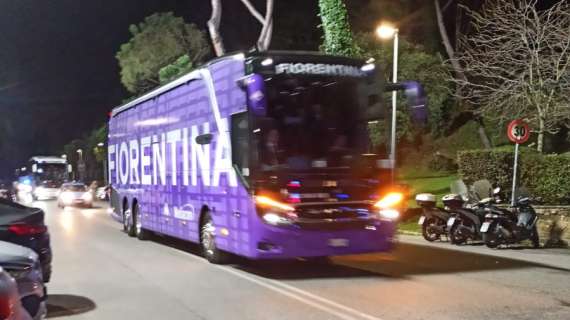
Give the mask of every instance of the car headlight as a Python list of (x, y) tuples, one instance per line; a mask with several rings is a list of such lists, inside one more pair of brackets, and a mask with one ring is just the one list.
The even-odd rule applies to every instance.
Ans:
[(398, 210), (392, 209), (383, 209), (379, 211), (380, 217), (391, 220), (395, 220), (399, 218), (400, 214)]
[(91, 193), (89, 192), (87, 192), (83, 194), (82, 197), (83, 200), (88, 202), (92, 201), (93, 197)]
[(68, 192), (62, 192), (60, 196), (62, 201), (65, 203), (69, 203), (73, 202), (73, 194), (72, 194)]

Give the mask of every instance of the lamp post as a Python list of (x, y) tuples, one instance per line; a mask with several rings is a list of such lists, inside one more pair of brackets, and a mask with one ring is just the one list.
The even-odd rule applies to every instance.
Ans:
[(83, 150), (81, 149), (77, 149), (76, 151), (78, 154), (78, 166), (77, 164), (79, 176), (79, 180), (83, 181), (84, 179), (85, 163), (84, 165), (83, 158)]
[[(393, 39), (394, 43), (393, 44), (394, 49), (393, 58), (393, 83), (397, 83), (398, 65), (398, 58), (399, 36), (399, 30), (393, 26), (388, 24), (381, 24), (376, 30), (377, 36), (381, 39)], [(396, 130), (397, 116), (396, 112), (397, 104), (397, 91), (393, 90), (392, 93), (392, 107), (391, 132), (390, 155), (390, 159), (392, 172), (391, 176), (393, 182), (395, 179), (396, 155)]]
[[(103, 182), (105, 185), (108, 184), (107, 171), (107, 161), (105, 158), (102, 160), (103, 168)], [(106, 145), (102, 142), (101, 142), (97, 144), (97, 149), (102, 148)], [(100, 151), (99, 149), (98, 151)]]

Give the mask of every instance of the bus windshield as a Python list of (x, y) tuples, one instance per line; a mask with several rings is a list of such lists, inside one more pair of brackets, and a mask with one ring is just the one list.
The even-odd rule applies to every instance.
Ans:
[(363, 112), (370, 103), (367, 91), (369, 85), (366, 78), (297, 76), (293, 77), (281, 76), (266, 79), (267, 104), (267, 115), (257, 119), (258, 131), (258, 159), (263, 171), (284, 170), (301, 171), (313, 168), (349, 168), (354, 156), (371, 151), (367, 128), (367, 122), (363, 117)]
[(50, 180), (61, 181), (66, 180), (67, 176), (67, 165), (58, 163), (44, 163), (40, 164), (37, 164), (36, 174), (40, 180)]

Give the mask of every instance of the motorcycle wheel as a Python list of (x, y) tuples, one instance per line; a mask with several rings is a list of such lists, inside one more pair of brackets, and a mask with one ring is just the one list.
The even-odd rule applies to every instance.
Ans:
[(500, 242), (499, 232), (500, 232), (498, 223), (497, 222), (493, 222), (489, 227), (488, 231), (482, 234), (482, 238), (485, 244), (488, 248), (496, 248), (499, 246)]
[(451, 243), (457, 245), (463, 244), (467, 241), (467, 237), (466, 236), (462, 234), (461, 229), (460, 231), (461, 224), (456, 224), (454, 225), (453, 225), (449, 232), (449, 236), (450, 240)]
[(430, 227), (435, 225), (436, 226), (437, 225), (437, 221), (433, 218), (427, 218), (422, 226), (422, 234), (425, 240), (432, 242), (437, 240), (440, 239), (440, 234), (433, 232)]

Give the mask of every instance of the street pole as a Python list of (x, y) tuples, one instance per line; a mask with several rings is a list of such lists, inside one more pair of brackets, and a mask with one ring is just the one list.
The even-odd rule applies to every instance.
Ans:
[[(391, 144), (390, 159), (392, 169), (391, 174), (391, 178), (393, 183), (395, 181), (396, 159), (396, 132), (397, 116), (396, 112), (397, 106), (397, 91), (393, 90), (392, 93), (392, 113), (391, 136)], [(397, 83), (398, 61), (398, 53), (399, 39), (398, 30), (396, 30), (394, 34), (394, 43), (393, 66), (393, 83)]]
[(518, 158), (519, 150), (519, 143), (515, 143), (515, 154), (513, 172), (513, 178), (512, 191), (511, 202), (511, 206), (514, 206), (515, 204), (516, 185), (517, 181)]

